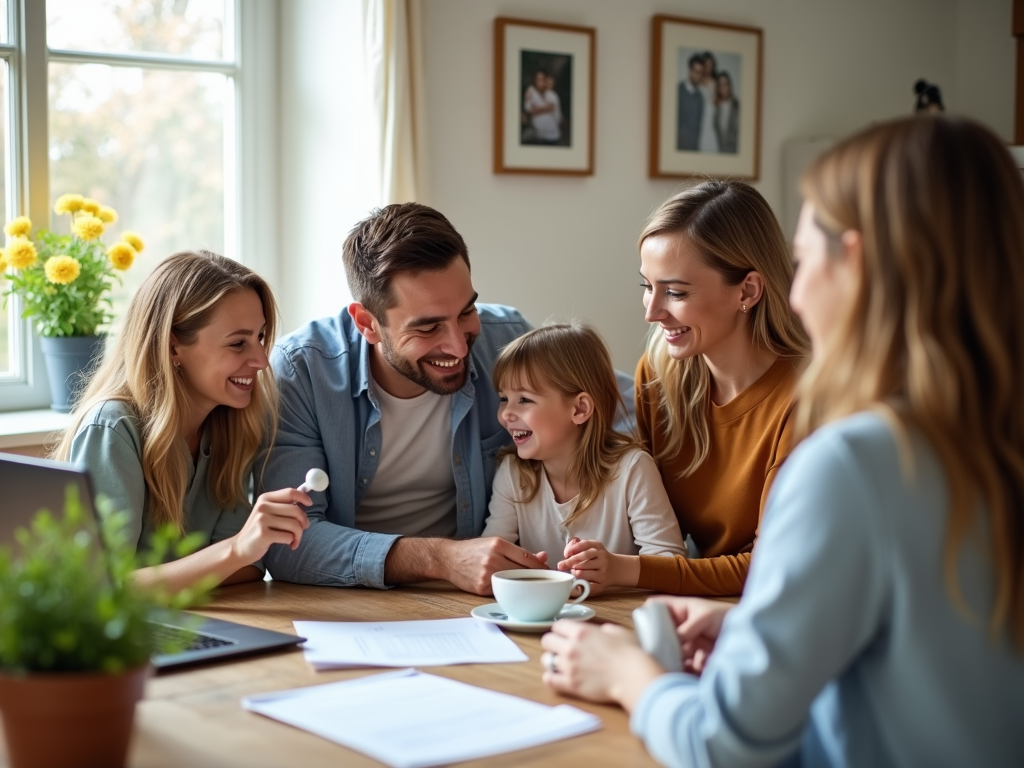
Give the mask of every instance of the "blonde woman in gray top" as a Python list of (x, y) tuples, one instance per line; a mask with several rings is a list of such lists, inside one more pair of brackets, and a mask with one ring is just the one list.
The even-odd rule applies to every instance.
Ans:
[(277, 399), (266, 356), (276, 327), (276, 307), (269, 287), (257, 274), (231, 259), (202, 251), (177, 253), (160, 263), (139, 289), (128, 309), (115, 346), (86, 388), (53, 458), (86, 464), (97, 491), (129, 514), (129, 536), (144, 550), (154, 527), (169, 524), (183, 534), (200, 533), (202, 548), (178, 560), (136, 571), (136, 580), (179, 590), (204, 577), (227, 583), (263, 578), (260, 560), (273, 543), (296, 547), (309, 521), (297, 504), (312, 504), (307, 494), (291, 488), (263, 494), (252, 507), (248, 495), (249, 479), (261, 441), (275, 430)]

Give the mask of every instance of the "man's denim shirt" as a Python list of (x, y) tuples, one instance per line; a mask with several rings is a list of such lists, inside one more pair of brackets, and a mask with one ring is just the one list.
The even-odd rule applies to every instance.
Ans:
[[(262, 491), (299, 486), (310, 468), (322, 468), (329, 474), (330, 486), (325, 492), (310, 492), (314, 504), (306, 511), (311, 522), (296, 551), (280, 545), (272, 545), (264, 560), (274, 579), (319, 585), (384, 587), (384, 561), (397, 535), (364, 532), (355, 528), (355, 512), (376, 471), (381, 455), (380, 407), (370, 389), (370, 347), (345, 310), (338, 316), (318, 320), (281, 339), (270, 356), (280, 395), (280, 420), (276, 439), (259, 486)], [(486, 516), (498, 449), (510, 441), (510, 436), (497, 420), (498, 399), (490, 378), (499, 350), (531, 327), (515, 309), (497, 305), (477, 304), (482, 329), (472, 348), (466, 385), (453, 395), (451, 418), (452, 439), (449, 446), (456, 485), (457, 537), (480, 536)]]

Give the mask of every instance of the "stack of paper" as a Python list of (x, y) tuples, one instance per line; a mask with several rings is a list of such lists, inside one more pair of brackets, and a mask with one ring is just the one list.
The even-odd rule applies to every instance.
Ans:
[(296, 632), (308, 639), (303, 647), (306, 660), (317, 669), (376, 666), (396, 667), (433, 666), (468, 663), (501, 663), (527, 661), (528, 657), (494, 624), (470, 618), (437, 620), (373, 622), (331, 622), (293, 621)]
[(242, 707), (313, 733), (398, 768), (421, 768), (489, 756), (591, 732), (602, 727), (598, 717), (567, 705), (553, 707), (409, 669), (380, 674), (349, 681), (251, 696), (242, 700)]

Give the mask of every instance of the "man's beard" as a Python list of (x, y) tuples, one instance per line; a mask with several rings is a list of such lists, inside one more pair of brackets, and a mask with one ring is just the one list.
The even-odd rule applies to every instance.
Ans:
[(413, 361), (401, 356), (393, 347), (388, 333), (385, 331), (381, 333), (381, 351), (385, 360), (391, 367), (414, 383), (436, 394), (443, 395), (453, 394), (463, 387), (468, 377), (470, 351), (477, 335), (468, 336), (467, 341), (467, 352), (458, 372), (446, 375), (434, 373), (419, 360)]

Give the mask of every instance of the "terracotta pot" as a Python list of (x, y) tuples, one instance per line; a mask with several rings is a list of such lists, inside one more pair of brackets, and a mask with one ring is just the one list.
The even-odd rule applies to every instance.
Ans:
[(146, 680), (152, 669), (146, 665), (119, 675), (84, 673), (41, 673), (17, 677), (0, 673), (0, 707), (10, 768), (116, 768), (124, 766), (131, 737), (136, 703), (143, 697)]

